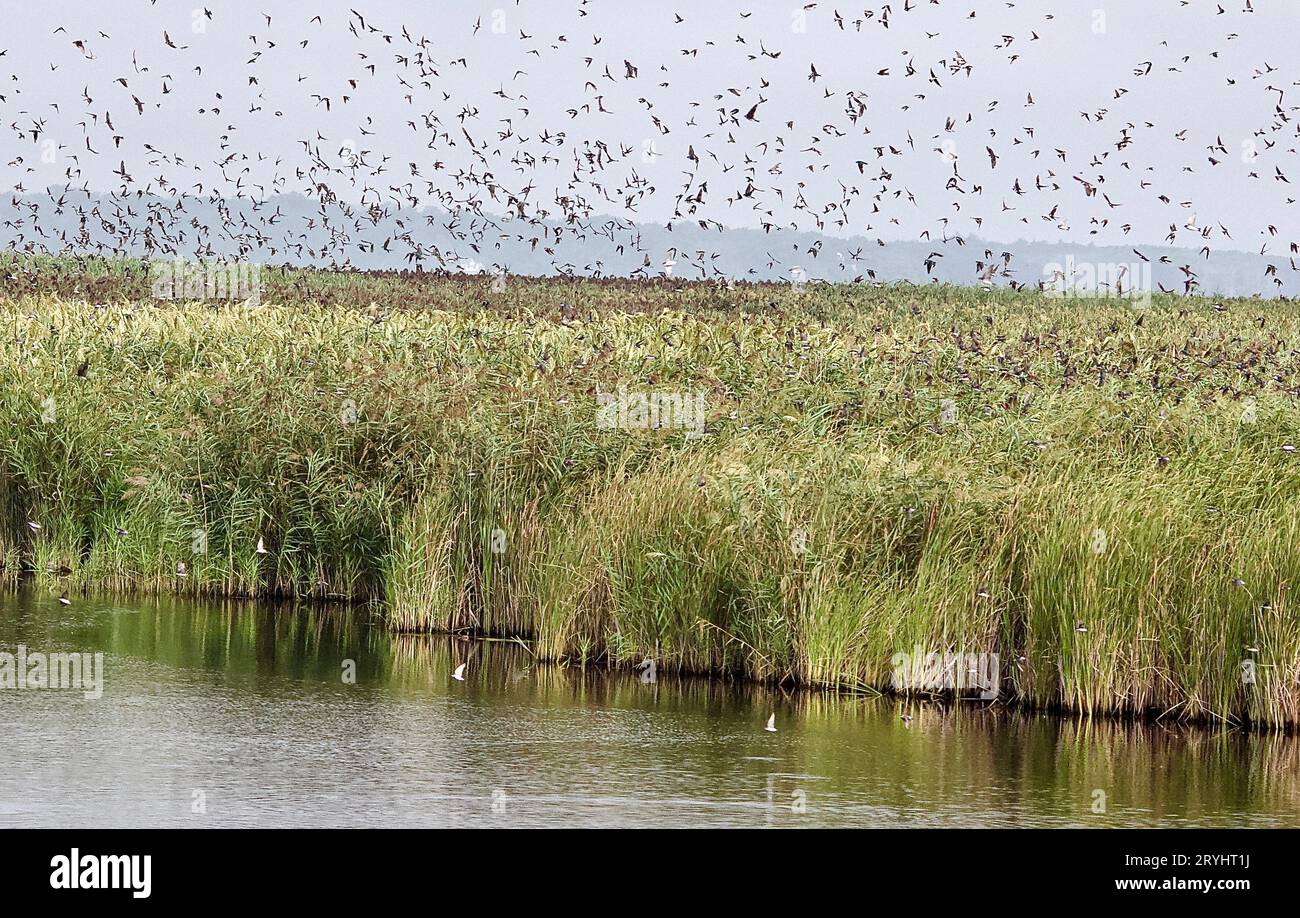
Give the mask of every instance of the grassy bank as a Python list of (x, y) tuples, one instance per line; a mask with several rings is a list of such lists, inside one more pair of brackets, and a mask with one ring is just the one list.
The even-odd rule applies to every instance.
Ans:
[[(1288, 589), (1300, 576), (1300, 441), (1300, 314), (1290, 303), (1159, 298), (1149, 306), (953, 288), (792, 287), (510, 280), (267, 272), (260, 305), (152, 302), (140, 267), (7, 261), (0, 297), (0, 547), (7, 577), (27, 569), (50, 588), (380, 600), (398, 630), (461, 629), (530, 637), (543, 657), (627, 663), (651, 654), (661, 666), (846, 687), (887, 686), (893, 654), (915, 648), (1000, 653), (1005, 686), (1033, 705), (1283, 724), (1300, 720), (1300, 617)], [(598, 392), (704, 399), (704, 436), (662, 429), (598, 425)]]

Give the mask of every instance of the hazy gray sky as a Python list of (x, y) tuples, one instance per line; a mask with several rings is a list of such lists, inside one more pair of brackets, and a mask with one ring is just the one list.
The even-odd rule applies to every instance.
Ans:
[[(607, 0), (521, 0), (517, 2), (209, 2), (210, 19), (192, 2), (2, 2), (0, 38), (0, 184), (32, 190), (68, 182), (103, 190), (120, 188), (123, 163), (135, 189), (262, 194), (307, 190), (320, 180), (346, 196), (394, 207), (480, 198), (502, 213), (508, 193), (528, 193), (528, 216), (564, 217), (557, 195), (583, 201), (595, 212), (645, 222), (684, 218), (902, 239), (948, 235), (1226, 248), (1282, 254), (1300, 234), (1291, 182), (1299, 182), (1292, 101), (1300, 100), (1293, 50), (1300, 32), (1295, 2), (1227, 0), (1194, 0), (1017, 2), (902, 0), (868, 7), (790, 2), (637, 4)], [(346, 168), (350, 149), (362, 156), (351, 185), (326, 167)]]

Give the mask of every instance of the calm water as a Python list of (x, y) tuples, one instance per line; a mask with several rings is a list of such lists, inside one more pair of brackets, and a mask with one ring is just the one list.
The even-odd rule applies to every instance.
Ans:
[[(360, 613), (160, 601), (81, 601), (64, 608), (52, 595), (0, 595), (0, 650), (103, 652), (106, 672), (104, 695), (93, 701), (75, 690), (0, 690), (0, 826), (733, 826), (1300, 825), (1300, 747), (1290, 739), (1068, 721), (912, 703), (910, 728), (901, 722), (899, 701), (798, 694), (660, 676), (654, 685), (626, 676), (540, 666), (518, 645), (390, 636)], [(1091, 813), (1096, 789), (1106, 792), (1106, 814)], [(343, 682), (345, 660), (356, 661), (356, 684)], [(458, 663), (468, 663), (466, 682), (451, 678)], [(778, 733), (762, 729), (775, 710)]]

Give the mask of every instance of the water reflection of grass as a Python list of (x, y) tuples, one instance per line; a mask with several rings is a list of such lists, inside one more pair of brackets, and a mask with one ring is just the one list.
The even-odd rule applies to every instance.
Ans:
[[(868, 794), (875, 805), (923, 820), (935, 800), (999, 816), (1006, 823), (1083, 825), (1240, 824), (1244, 814), (1256, 814), (1261, 824), (1295, 822), (1300, 795), (1300, 743), (1282, 734), (1250, 736), (1237, 732), (1142, 724), (1106, 718), (1061, 718), (979, 705), (942, 705), (820, 691), (787, 691), (755, 684), (676, 676), (645, 686), (632, 675), (539, 664), (516, 646), (401, 634), (393, 639), (392, 685), (401, 692), (443, 691), (456, 664), (468, 662), (468, 691), (515, 697), (544, 710), (563, 710), (573, 706), (645, 708), (664, 716), (699, 718), (713, 724), (743, 723), (736, 729), (757, 735), (768, 710), (778, 711), (780, 727), (772, 751), (781, 794), (801, 786), (825, 806)], [(788, 732), (799, 736), (796, 745), (782, 744), (778, 738)], [(738, 742), (729, 728), (721, 728), (726, 743)], [(914, 716), (908, 727), (898, 717), (904, 709)], [(1104, 810), (1096, 811), (1098, 790), (1104, 794)]]
[(346, 608), (214, 599), (198, 603), (166, 596), (139, 596), (119, 605), (91, 602), (89, 611), (42, 611), (32, 605), (50, 604), (42, 595), (24, 591), (16, 604), (31, 611), (6, 625), (3, 634), (8, 643), (25, 643), (32, 647), (74, 644), (81, 650), (102, 651), (111, 658), (146, 660), (176, 669), (209, 673), (227, 680), (272, 681), (281, 679), (340, 683), (345, 659), (359, 659), (362, 676), (386, 678), (390, 661), (386, 629), (368, 627), (364, 616)]
[[(1300, 625), (1288, 589), (1300, 573), (1300, 467), (1293, 446), (1299, 319), (1271, 303), (1231, 301), (1225, 310), (1161, 297), (1139, 316), (1128, 303), (1044, 301), (1029, 293), (956, 290), (738, 287), (513, 282), (503, 295), (467, 280), (270, 275), (261, 307), (131, 303), (140, 278), (127, 269), (44, 263), (14, 282), (0, 302), (0, 423), (14, 433), (0, 444), (0, 550), (7, 576), (27, 566), (44, 586), (142, 592), (386, 600), (393, 627), (526, 635), (543, 658), (624, 663), (654, 654), (662, 672), (677, 669), (854, 688), (887, 684), (892, 653), (913, 648), (1002, 653), (1008, 689), (1030, 703), (1086, 711), (1167, 712), (1167, 717), (1294, 724), (1300, 716)], [(705, 392), (709, 436), (596, 428), (595, 391)]]
[[(1133, 724), (1105, 718), (1062, 718), (974, 704), (949, 705), (666, 674), (650, 685), (623, 671), (544, 664), (518, 644), (392, 633), (353, 611), (334, 608), (152, 598), (117, 604), (90, 602), (52, 609), (49, 598), (28, 592), (0, 618), (0, 644), (102, 650), (108, 655), (109, 698), (141, 689), (132, 679), (167, 679), (170, 689), (221, 695), (233, 705), (299, 702), (324, 695), (363, 706), (385, 724), (398, 715), (384, 713), (386, 704), (436, 710), (456, 723), (473, 723), (488, 714), (533, 761), (578, 757), (594, 767), (646, 767), (684, 782), (703, 773), (761, 796), (770, 780), (782, 825), (792, 818), (783, 804), (795, 790), (807, 793), (813, 821), (860, 825), (937, 821), (1088, 825), (1294, 823), (1300, 798), (1300, 743), (1284, 735)], [(626, 725), (605, 744), (582, 724), (628, 711), (639, 716), (609, 720)], [(341, 664), (349, 659), (357, 662), (357, 682), (343, 682)], [(572, 730), (583, 736), (581, 747), (555, 753)], [(775, 710), (779, 733), (765, 734), (761, 724)], [(1092, 811), (1098, 789), (1105, 794), (1105, 812)], [(451, 672), (466, 663), (466, 682), (454, 682)]]

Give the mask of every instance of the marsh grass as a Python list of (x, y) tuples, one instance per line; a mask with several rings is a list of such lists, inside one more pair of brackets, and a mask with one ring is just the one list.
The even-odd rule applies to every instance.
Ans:
[[(1300, 574), (1300, 455), (1283, 449), (1297, 439), (1299, 317), (1289, 303), (1161, 298), (1145, 309), (1126, 302), (1049, 300), (1024, 292), (952, 289), (542, 281), (512, 279), (502, 293), (480, 278), (269, 271), (260, 304), (152, 303), (139, 266), (14, 261), (0, 301), (0, 417), (10, 434), (0, 447), (0, 553), (7, 578), (26, 570), (43, 588), (382, 601), (393, 628), (525, 636), (543, 658), (621, 665), (653, 655), (662, 668), (857, 689), (889, 686), (892, 654), (914, 648), (1000, 653), (1005, 687), (1033, 706), (1239, 723), (1294, 724), (1300, 716), (1300, 623), (1289, 590)], [(677, 430), (598, 429), (596, 392), (705, 392), (710, 417), (702, 439)], [(1244, 683), (1241, 664), (1254, 660), (1255, 684)]]

